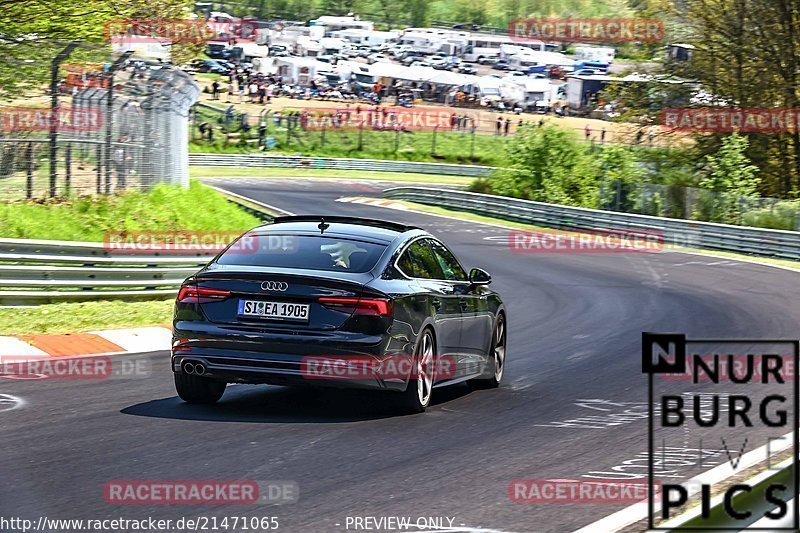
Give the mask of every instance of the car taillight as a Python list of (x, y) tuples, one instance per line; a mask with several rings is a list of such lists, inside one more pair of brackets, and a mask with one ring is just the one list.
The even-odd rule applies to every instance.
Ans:
[(181, 303), (204, 303), (223, 300), (230, 296), (230, 291), (226, 290), (214, 289), (199, 287), (195, 285), (182, 285), (178, 294), (177, 301)]
[(350, 311), (357, 315), (388, 316), (393, 313), (393, 303), (390, 299), (372, 298), (331, 297), (322, 297), (318, 299), (320, 304), (329, 307)]

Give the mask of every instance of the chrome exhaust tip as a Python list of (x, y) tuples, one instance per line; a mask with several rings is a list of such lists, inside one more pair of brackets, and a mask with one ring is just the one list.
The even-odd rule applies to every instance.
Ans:
[(194, 371), (195, 375), (201, 376), (205, 374), (206, 372), (206, 368), (204, 364), (202, 363), (196, 363), (194, 366)]
[(187, 361), (182, 364), (182, 368), (183, 372), (190, 375), (195, 373), (195, 366), (193, 362)]

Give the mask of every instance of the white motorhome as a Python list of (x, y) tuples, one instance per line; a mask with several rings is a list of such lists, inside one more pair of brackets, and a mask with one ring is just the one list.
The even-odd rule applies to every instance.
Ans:
[(323, 55), (323, 48), (320, 41), (307, 36), (300, 36), (297, 40), (294, 46), (294, 50), (298, 55), (310, 57), (315, 57)]
[(498, 101), (502, 99), (501, 88), (503, 84), (500, 79), (492, 76), (482, 76), (477, 81), (478, 95), (481, 100)]
[(417, 52), (425, 54), (432, 54), (440, 51), (443, 41), (440, 35), (424, 29), (414, 28), (403, 30), (398, 40), (401, 45), (407, 46), (409, 51)]
[(512, 41), (508, 36), (472, 33), (469, 37), (463, 56), (464, 60), (470, 62), (481, 62), (482, 59), (491, 58), (501, 58), (501, 47), (513, 46), (517, 48), (542, 51), (546, 48), (543, 42), (531, 42), (519, 43)]
[(329, 55), (341, 53), (345, 50), (350, 48), (353, 46), (351, 42), (341, 38), (327, 37), (320, 39), (321, 55)]
[(370, 31), (374, 30), (374, 24), (372, 21), (360, 20), (359, 18), (350, 16), (339, 17), (335, 16), (321, 16), (309, 22), (310, 26), (314, 26), (323, 27), (326, 35), (329, 35), (336, 31), (351, 29), (358, 29)]
[(310, 57), (279, 57), (275, 59), (276, 73), (284, 83), (295, 84), (306, 86), (310, 84), (311, 80), (325, 73), (334, 72), (330, 64), (322, 62)]
[(574, 48), (574, 54), (576, 59), (580, 61), (593, 61), (610, 64), (614, 61), (615, 55), (615, 49), (611, 47), (596, 47), (580, 46)]
[(571, 70), (576, 62), (565, 55), (557, 52), (538, 51), (528, 50), (512, 56), (508, 59), (509, 70), (522, 70), (524, 71), (533, 66), (544, 65), (558, 66), (566, 70)]
[(335, 31), (331, 33), (332, 37), (337, 38), (344, 39), (356, 45), (375, 46), (395, 42), (399, 36), (399, 31), (371, 31), (359, 29), (347, 29)]

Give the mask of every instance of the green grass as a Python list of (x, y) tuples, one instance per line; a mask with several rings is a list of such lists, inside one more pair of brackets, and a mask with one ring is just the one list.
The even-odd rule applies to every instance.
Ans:
[(214, 190), (197, 182), (192, 182), (188, 189), (170, 185), (160, 185), (147, 192), (130, 191), (114, 196), (90, 196), (42, 201), (24, 201), (0, 203), (0, 237), (12, 238), (91, 241), (102, 242), (108, 232), (159, 231), (243, 231), (260, 224), (258, 219), (229, 202)]
[(49, 304), (28, 308), (0, 308), (0, 335), (52, 334), (73, 333), (96, 330), (151, 326), (170, 326), (174, 299), (166, 300), (134, 301), (102, 301)]
[[(489, 166), (504, 166), (507, 159), (505, 149), (510, 138), (483, 134), (475, 134), (473, 147), (473, 135), (453, 132), (415, 131), (411, 133), (400, 133), (364, 130), (359, 150), (359, 132), (354, 130), (326, 132), (324, 139), (321, 131), (307, 131), (288, 137), (285, 129), (277, 127), (270, 121), (267, 136), (275, 137), (276, 147), (264, 153), (274, 153), (322, 157), (334, 157), (470, 164)], [(189, 151), (197, 153), (259, 153), (255, 142), (243, 142), (243, 138), (254, 139), (257, 133), (255, 128), (251, 128), (250, 132), (242, 137), (233, 137), (227, 143), (223, 133), (215, 131), (214, 142), (195, 140), (189, 143)], [(434, 134), (436, 139), (434, 147)]]
[(231, 167), (205, 167), (193, 166), (189, 168), (190, 177), (195, 178), (222, 177), (229, 178), (249, 178), (253, 177), (280, 178), (302, 177), (317, 178), (357, 179), (370, 180), (444, 184), (469, 185), (474, 178), (463, 176), (392, 172), (379, 172), (355, 170), (322, 169), (274, 168)]

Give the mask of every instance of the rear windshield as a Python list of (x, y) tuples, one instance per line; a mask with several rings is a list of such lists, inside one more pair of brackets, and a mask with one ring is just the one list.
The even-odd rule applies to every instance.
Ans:
[(373, 268), (387, 247), (384, 245), (334, 237), (285, 235), (254, 235), (246, 234), (225, 251), (217, 260), (217, 264), (268, 267), (306, 269), (360, 273), (367, 272)]

